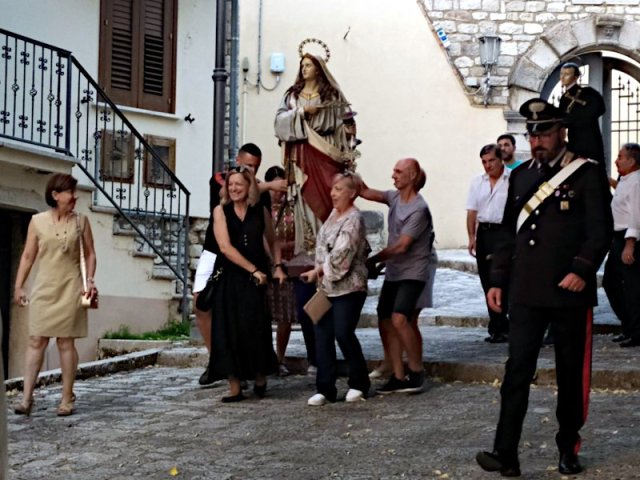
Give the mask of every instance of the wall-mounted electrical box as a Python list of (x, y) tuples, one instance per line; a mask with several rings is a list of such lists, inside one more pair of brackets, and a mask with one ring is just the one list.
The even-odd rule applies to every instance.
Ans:
[(285, 72), (285, 57), (283, 53), (272, 53), (270, 59), (270, 69), (272, 73), (277, 74)]

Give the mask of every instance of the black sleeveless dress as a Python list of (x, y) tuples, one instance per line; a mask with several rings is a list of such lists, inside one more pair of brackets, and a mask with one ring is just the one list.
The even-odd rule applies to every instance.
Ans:
[[(254, 379), (258, 374), (267, 375), (277, 372), (278, 363), (273, 347), (271, 325), (266, 300), (266, 286), (256, 286), (249, 273), (232, 262), (221, 253), (217, 256), (214, 272), (221, 271), (214, 287), (214, 302), (212, 312), (212, 350), (209, 363), (209, 374), (216, 380), (225, 379), (231, 376), (243, 380)], [(263, 237), (265, 227), (263, 206), (259, 204), (248, 208), (243, 221), (235, 214), (233, 203), (223, 206), (231, 244), (247, 259), (263, 272), (268, 273), (269, 264), (267, 255), (264, 248)]]

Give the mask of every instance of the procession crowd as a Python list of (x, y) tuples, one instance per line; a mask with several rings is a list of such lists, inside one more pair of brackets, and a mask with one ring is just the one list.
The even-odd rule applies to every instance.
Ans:
[[(421, 309), (432, 305), (432, 292), (437, 262), (432, 214), (422, 194), (428, 177), (417, 158), (401, 158), (390, 171), (394, 189), (373, 189), (355, 171), (357, 139), (355, 113), (321, 58), (304, 54), (295, 84), (288, 89), (276, 113), (275, 132), (283, 152), (284, 166), (269, 168), (261, 182), (257, 175), (263, 157), (260, 148), (251, 142), (241, 147), (233, 165), (210, 178), (210, 220), (193, 284), (195, 316), (209, 353), (209, 364), (198, 382), (205, 387), (225, 379), (230, 389), (221, 402), (231, 403), (245, 400), (248, 380), (257, 399), (268, 394), (267, 376), (288, 374), (285, 355), (292, 323), (299, 323), (304, 336), (310, 373), (315, 375), (316, 392), (306, 402), (314, 408), (335, 401), (358, 402), (371, 396), (371, 379), (385, 377), (376, 394), (420, 393), (425, 381), (421, 335), (416, 322)], [(607, 179), (601, 135), (592, 131), (601, 113), (598, 94), (578, 85), (579, 67), (567, 63), (560, 74), (566, 92), (558, 107), (538, 98), (525, 102), (519, 110), (525, 121), (532, 158), (523, 162), (515, 159), (516, 137), (505, 133), (479, 150), (484, 173), (472, 179), (466, 204), (469, 253), (475, 257), (490, 316), (487, 343), (509, 342), (509, 357), (501, 390), (501, 406), (494, 446), (475, 457), (481, 468), (508, 476), (520, 476), (518, 446), (537, 358), (546, 335), (556, 350), (559, 471), (566, 474), (579, 473), (580, 430), (587, 417), (591, 361), (592, 309), (596, 301), (596, 272), (609, 251), (603, 284), (624, 332), (615, 339), (623, 347), (640, 346), (640, 273), (636, 246), (640, 225), (640, 145), (623, 144), (616, 161), (619, 180)], [(15, 414), (30, 415), (33, 405), (33, 390), (49, 338), (56, 337), (62, 366), (63, 392), (57, 415), (72, 415), (75, 398), (73, 387), (78, 359), (73, 339), (87, 335), (87, 307), (98, 298), (94, 282), (96, 258), (89, 221), (74, 211), (77, 181), (69, 175), (55, 174), (49, 181), (44, 197), (52, 209), (33, 216), (16, 279), (15, 302), (29, 306), (29, 341), (25, 366), (24, 396), (14, 407)], [(377, 308), (380, 340), (384, 349), (384, 362), (370, 373), (355, 332), (367, 294), (367, 281), (385, 271)], [(388, 206), (387, 247), (371, 252), (362, 213), (355, 204), (358, 197)], [(337, 390), (336, 342), (348, 366), (348, 390), (342, 395)], [(36, 260), (40, 263), (30, 297), (24, 286)], [(277, 323), (274, 351), (271, 322)]]

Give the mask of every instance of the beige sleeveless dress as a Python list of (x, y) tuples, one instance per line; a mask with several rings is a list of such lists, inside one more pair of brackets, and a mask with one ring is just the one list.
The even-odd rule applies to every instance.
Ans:
[[(87, 336), (87, 310), (81, 306), (82, 283), (80, 269), (80, 252), (78, 227), (75, 217), (70, 217), (68, 223), (55, 225), (50, 210), (33, 216), (31, 220), (38, 240), (38, 253), (35, 266), (37, 269), (34, 283), (32, 288), (29, 307), (29, 336), (70, 337), (78, 338)], [(86, 218), (80, 215), (80, 229), (84, 230)]]

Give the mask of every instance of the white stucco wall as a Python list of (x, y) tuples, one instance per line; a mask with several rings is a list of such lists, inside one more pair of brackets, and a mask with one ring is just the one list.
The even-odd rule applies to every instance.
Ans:
[[(294, 0), (263, 3), (262, 46), (262, 66), (263, 84), (272, 88), (276, 79), (269, 71), (269, 57), (272, 52), (283, 52), (286, 57), (286, 71), (274, 92), (249, 87), (246, 97), (245, 141), (255, 142), (264, 150), (262, 173), (271, 165), (280, 162), (280, 154), (273, 132), (273, 119), (279, 101), (296, 76), (299, 62), (298, 45), (306, 37), (316, 37), (327, 43), (331, 50), (329, 68), (357, 112), (358, 136), (363, 142), (359, 149), (362, 153), (358, 169), (370, 186), (382, 189), (393, 188), (390, 176), (395, 159), (410, 156), (418, 158), (428, 174), (427, 188), (423, 192), (432, 209), (439, 248), (466, 245), (464, 202), (471, 177), (482, 171), (478, 153), (483, 144), (494, 142), (506, 127), (501, 108), (481, 108), (471, 106), (427, 21), (414, 0), (356, 0), (349, 2), (337, 0)], [(240, 0), (241, 22), (241, 56), (250, 59), (249, 81), (255, 83), (257, 67), (259, 0)], [(377, 205), (362, 201), (359, 206), (366, 209), (382, 209)]]

